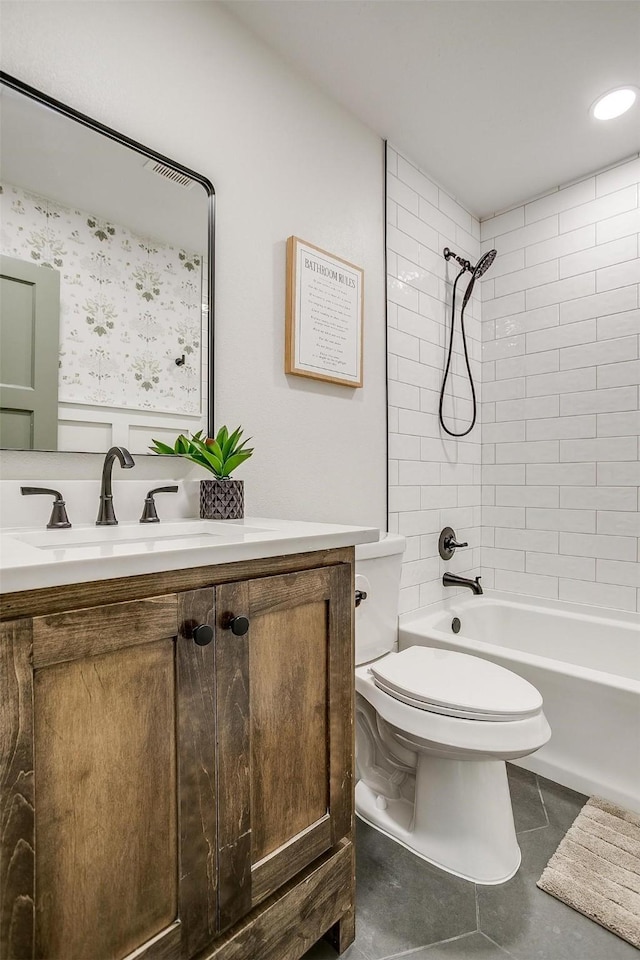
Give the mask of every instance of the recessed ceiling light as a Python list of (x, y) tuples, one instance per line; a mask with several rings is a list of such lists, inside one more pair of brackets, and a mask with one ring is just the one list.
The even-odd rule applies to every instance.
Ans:
[(612, 119), (622, 115), (632, 107), (637, 97), (637, 88), (630, 86), (625, 86), (610, 91), (597, 99), (591, 107), (591, 113), (597, 119), (601, 120)]

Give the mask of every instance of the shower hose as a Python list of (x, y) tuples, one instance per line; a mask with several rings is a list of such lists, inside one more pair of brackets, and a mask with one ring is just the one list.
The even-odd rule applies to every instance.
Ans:
[(452, 358), (455, 327), (455, 314), (456, 292), (458, 282), (467, 269), (466, 264), (456, 277), (453, 285), (451, 317), (451, 325), (448, 352), (439, 401), (439, 420), (442, 427), (447, 434), (453, 437), (463, 437), (470, 433), (474, 427), (477, 419), (477, 403), (474, 382), (469, 360), (464, 320), (464, 312), (471, 295), (471, 291), (475, 282), (475, 272), (472, 276), (464, 296), (460, 317), (460, 323), (464, 355), (471, 391), (473, 407), (472, 420), (470, 426), (462, 432), (456, 432), (448, 428), (444, 421), (443, 409), (446, 385), (450, 370)]

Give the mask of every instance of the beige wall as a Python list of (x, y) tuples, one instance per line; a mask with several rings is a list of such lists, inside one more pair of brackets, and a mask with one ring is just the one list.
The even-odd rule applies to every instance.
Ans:
[[(2, 2), (2, 69), (209, 177), (216, 187), (216, 422), (241, 423), (255, 439), (256, 455), (243, 469), (248, 514), (385, 526), (385, 376), (383, 217), (383, 146), (376, 135), (294, 72), (251, 35), (222, 5), (212, 2)], [(284, 375), (283, 370), (285, 241), (293, 233), (365, 268), (365, 386), (360, 391)], [(16, 454), (3, 454), (5, 478), (99, 477), (99, 456)]]

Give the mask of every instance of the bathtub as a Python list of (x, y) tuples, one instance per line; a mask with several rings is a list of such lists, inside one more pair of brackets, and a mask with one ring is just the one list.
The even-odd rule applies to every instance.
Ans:
[[(640, 813), (640, 615), (556, 601), (538, 600), (490, 591), (482, 596), (453, 596), (419, 611), (400, 616), (399, 649), (415, 645), (444, 647), (489, 659), (515, 672), (534, 684), (543, 696), (545, 712), (553, 733), (549, 743), (517, 764), (587, 795), (596, 794)], [(457, 617), (461, 624), (456, 634), (451, 623)]]

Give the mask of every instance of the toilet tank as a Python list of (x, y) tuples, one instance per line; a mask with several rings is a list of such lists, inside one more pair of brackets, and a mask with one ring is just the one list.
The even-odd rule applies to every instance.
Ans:
[(379, 541), (356, 545), (355, 554), (356, 590), (367, 592), (367, 599), (362, 601), (355, 611), (355, 659), (357, 665), (373, 660), (396, 648), (397, 638), (400, 583), (402, 560), (406, 542), (404, 537), (394, 534), (385, 534)]

